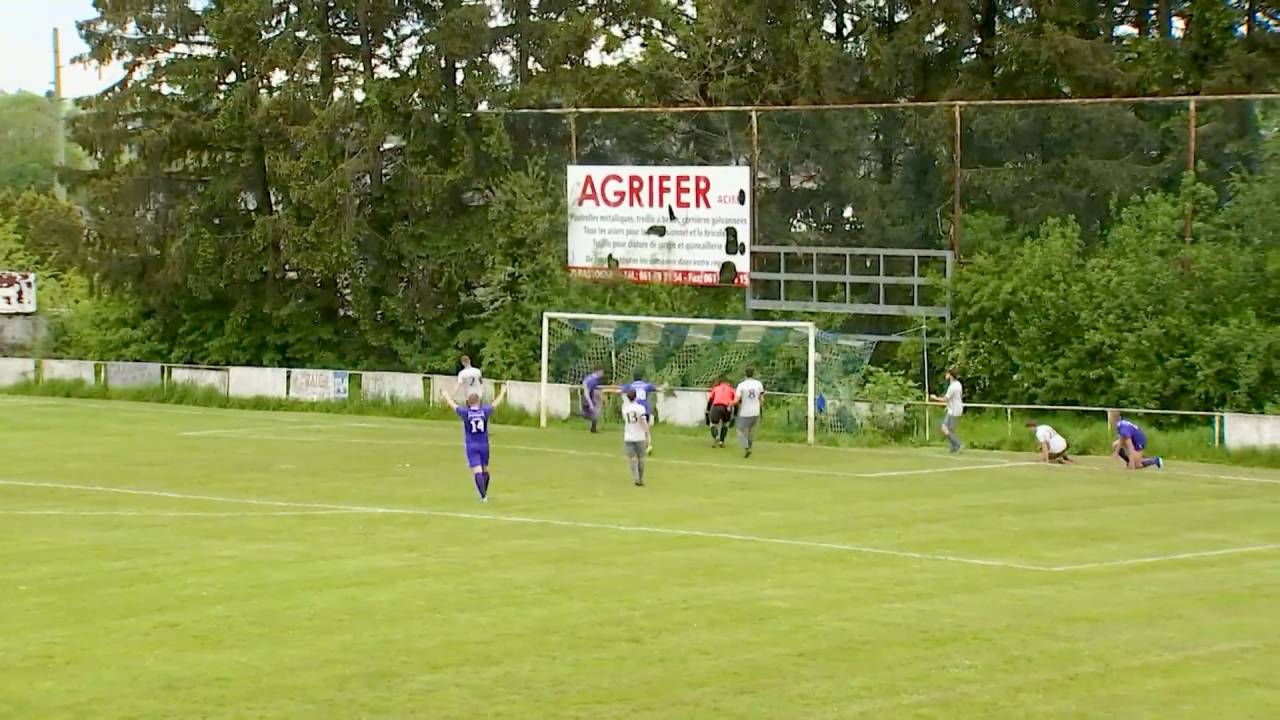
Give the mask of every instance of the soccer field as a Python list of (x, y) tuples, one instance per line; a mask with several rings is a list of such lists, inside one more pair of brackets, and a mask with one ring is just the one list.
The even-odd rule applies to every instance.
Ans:
[(658, 430), (645, 488), (632, 487), (619, 434), (494, 426), (492, 502), (479, 505), (463, 459), (458, 424), (302, 413), (268, 413), (112, 402), (0, 397), (8, 417), (0, 478), (0, 718), (806, 718), (1274, 718), (1280, 715), (1280, 472), (1171, 462), (1167, 471), (1122, 472), (1098, 457), (1068, 468), (1037, 466), (1027, 455), (929, 450), (842, 450), (763, 444), (752, 458)]

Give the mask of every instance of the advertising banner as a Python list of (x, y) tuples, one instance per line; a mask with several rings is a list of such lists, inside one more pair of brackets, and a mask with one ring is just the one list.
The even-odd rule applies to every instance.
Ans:
[(36, 274), (27, 272), (16, 272), (0, 271), (0, 314), (26, 314), (36, 312)]
[(567, 168), (568, 218), (568, 270), (575, 275), (591, 278), (623, 277), (640, 283), (747, 286), (749, 278), (752, 207), (751, 167), (744, 166), (686, 167), (615, 166), (571, 166)]

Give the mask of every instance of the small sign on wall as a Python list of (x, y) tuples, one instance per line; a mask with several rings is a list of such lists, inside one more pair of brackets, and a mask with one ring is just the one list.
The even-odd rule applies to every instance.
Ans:
[(28, 314), (36, 312), (37, 307), (36, 298), (36, 273), (24, 272), (0, 271), (0, 314)]

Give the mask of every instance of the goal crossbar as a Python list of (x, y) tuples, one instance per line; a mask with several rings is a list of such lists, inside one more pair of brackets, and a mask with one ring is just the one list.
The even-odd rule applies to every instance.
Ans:
[(539, 404), (539, 416), (540, 426), (546, 428), (548, 419), (548, 393), (550, 358), (550, 325), (553, 320), (568, 321), (603, 321), (624, 323), (675, 324), (685, 325), (770, 328), (788, 329), (803, 332), (807, 339), (806, 417), (808, 444), (814, 444), (816, 435), (816, 351), (818, 331), (816, 323), (805, 321), (761, 321), (730, 319), (692, 318), (625, 315), (547, 311), (542, 314)]

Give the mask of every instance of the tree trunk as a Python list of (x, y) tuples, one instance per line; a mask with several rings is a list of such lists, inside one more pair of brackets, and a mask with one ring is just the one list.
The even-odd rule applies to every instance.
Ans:
[(1170, 4), (1172, 0), (1157, 0), (1157, 19), (1159, 38), (1168, 42), (1172, 37), (1172, 16)]
[(1134, 12), (1134, 24), (1137, 30), (1138, 36), (1144, 38), (1150, 37), (1150, 18), (1151, 14), (1150, 7), (1150, 0), (1136, 0), (1133, 2)]
[(322, 105), (327, 105), (333, 100), (334, 80), (334, 67), (332, 29), (330, 12), (331, 6), (328, 0), (318, 3), (317, 14), (317, 27), (316, 31), (319, 48), (319, 70), (320, 98)]
[(515, 45), (516, 55), (516, 79), (517, 87), (522, 87), (526, 84), (529, 60), (529, 24), (531, 12), (530, 4), (531, 0), (519, 0), (515, 11), (516, 33), (516, 41)]
[(835, 39), (841, 50), (844, 50), (848, 37), (848, 0), (833, 0), (833, 4), (835, 35)]
[[(359, 27), (360, 51), (364, 74), (365, 103), (370, 103), (369, 95), (373, 90), (375, 82), (373, 55), (373, 32), (370, 8), (370, 0), (360, 0), (357, 9), (357, 18)], [(372, 114), (367, 114), (368, 119), (366, 123), (368, 136), (367, 140), (368, 168), (371, 194), (375, 196), (381, 192), (383, 166), (381, 148), (382, 143), (381, 130), (381, 123), (377, 117)]]

